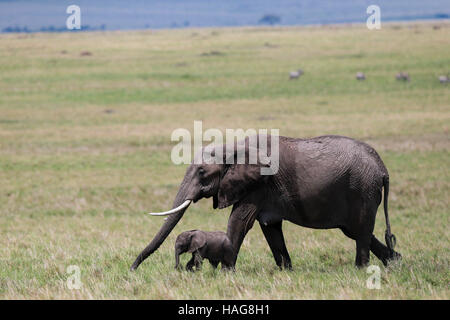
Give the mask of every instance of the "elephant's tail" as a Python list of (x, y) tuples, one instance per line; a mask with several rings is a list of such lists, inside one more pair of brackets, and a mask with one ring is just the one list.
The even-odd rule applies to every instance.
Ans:
[(386, 244), (389, 249), (389, 250), (393, 251), (396, 244), (396, 237), (391, 232), (390, 224), (389, 220), (388, 211), (388, 205), (389, 183), (389, 177), (390, 176), (386, 175), (383, 177), (384, 197), (384, 210), (386, 222), (386, 227), (385, 238)]

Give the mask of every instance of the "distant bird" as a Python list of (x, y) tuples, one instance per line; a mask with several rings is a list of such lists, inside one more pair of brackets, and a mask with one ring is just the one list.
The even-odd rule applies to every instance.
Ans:
[(438, 78), (440, 82), (441, 83), (445, 83), (450, 82), (449, 76), (447, 74), (446, 76), (442, 75)]
[(356, 77), (356, 79), (361, 81), (366, 79), (365, 74), (362, 72), (357, 72)]
[(289, 74), (289, 78), (290, 80), (297, 79), (301, 76), (300, 75), (297, 71), (291, 71)]
[(400, 72), (396, 75), (396, 79), (399, 81), (410, 81), (410, 77), (408, 73), (404, 72)]
[(289, 78), (290, 80), (297, 79), (304, 73), (302, 69), (298, 69), (297, 71), (291, 71), (289, 74)]

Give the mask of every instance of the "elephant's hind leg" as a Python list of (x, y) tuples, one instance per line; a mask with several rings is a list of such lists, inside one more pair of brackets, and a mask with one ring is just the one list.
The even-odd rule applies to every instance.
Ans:
[(372, 235), (370, 247), (370, 249), (378, 259), (380, 259), (385, 266), (387, 266), (389, 261), (390, 260), (402, 258), (400, 254), (394, 251), (391, 252), (387, 246), (382, 243), (373, 235)]
[(355, 265), (358, 267), (363, 267), (368, 264), (370, 260), (371, 238), (371, 234), (365, 234), (361, 235), (354, 232), (349, 231), (347, 227), (340, 227), (343, 233), (348, 237), (356, 241), (356, 252)]
[(277, 266), (281, 268), (283, 267), (287, 269), (292, 269), (292, 265), (290, 257), (285, 244), (284, 237), (282, 231), (282, 223), (281, 221), (274, 224), (268, 225), (267, 226), (261, 223), (260, 224), (261, 228), (275, 259)]
[(371, 241), (375, 222), (375, 218), (379, 201), (371, 197), (362, 197), (359, 195), (355, 195), (352, 200), (352, 206), (350, 206), (350, 218), (344, 227), (340, 227), (344, 234), (356, 241), (356, 252), (355, 265), (359, 268), (367, 266), (370, 261), (370, 253)]
[(371, 235), (367, 235), (369, 236), (363, 236), (357, 239), (356, 240), (356, 254), (355, 265), (359, 268), (364, 267), (368, 265), (370, 260), (370, 251), (371, 239)]

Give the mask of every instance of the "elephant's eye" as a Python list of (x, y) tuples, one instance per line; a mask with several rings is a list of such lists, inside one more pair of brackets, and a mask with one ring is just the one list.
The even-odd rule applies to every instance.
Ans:
[(205, 170), (203, 168), (199, 168), (199, 172), (198, 170), (200, 176), (203, 176), (205, 174)]

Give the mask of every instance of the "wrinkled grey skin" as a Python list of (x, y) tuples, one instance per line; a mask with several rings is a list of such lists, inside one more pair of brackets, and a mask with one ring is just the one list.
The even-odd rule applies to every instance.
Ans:
[(233, 269), (233, 259), (234, 257), (233, 246), (226, 233), (220, 231), (208, 232), (197, 230), (192, 230), (181, 233), (177, 238), (175, 244), (175, 268), (179, 269), (179, 256), (186, 252), (192, 253), (192, 257), (186, 266), (186, 270), (193, 271), (194, 266), (200, 270), (203, 259), (208, 259), (211, 264), (215, 269), (219, 265), (217, 264), (222, 263), (222, 269)]
[[(276, 263), (279, 267), (291, 268), (291, 260), (286, 247), (282, 231), (282, 222), (286, 220), (301, 226), (318, 229), (340, 228), (346, 236), (356, 241), (356, 266), (361, 267), (368, 264), (371, 250), (386, 266), (389, 260), (400, 258), (400, 254), (394, 251), (395, 239), (390, 230), (388, 215), (389, 174), (377, 152), (367, 144), (350, 138), (339, 136), (324, 136), (308, 139), (298, 139), (279, 136), (279, 171), (274, 175), (263, 177), (260, 173), (261, 164), (193, 164), (188, 167), (173, 204), (173, 209), (189, 199), (195, 202), (203, 198), (213, 197), (213, 208), (223, 208), (233, 206), (228, 222), (227, 234), (233, 245), (234, 251), (233, 267), (236, 261), (239, 250), (245, 236), (252, 227), (255, 220), (259, 222), (264, 235), (273, 254)], [(131, 268), (133, 270), (160, 246), (184, 214), (185, 209), (177, 213), (170, 215), (155, 237), (136, 259)], [(382, 197), (384, 186), (384, 209), (387, 228), (385, 236), (386, 246), (373, 235), (376, 213)]]

